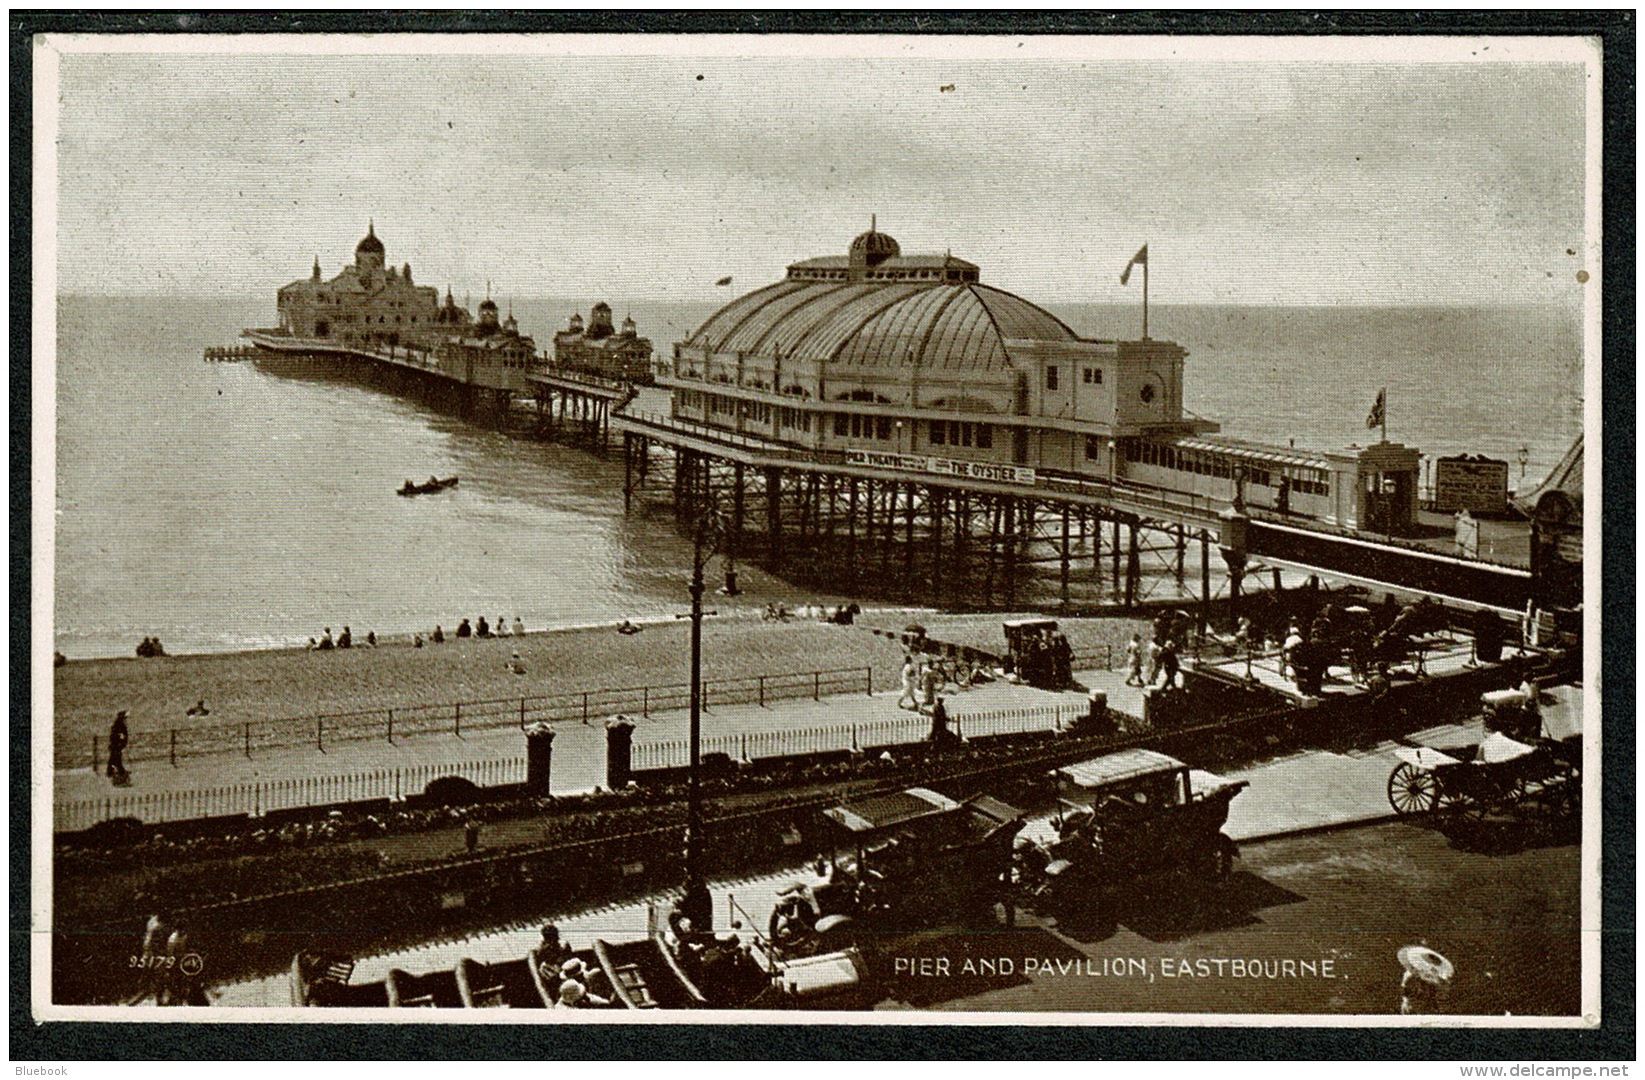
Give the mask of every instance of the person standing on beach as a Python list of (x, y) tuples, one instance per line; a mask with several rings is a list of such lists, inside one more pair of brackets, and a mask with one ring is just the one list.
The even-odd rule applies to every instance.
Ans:
[(123, 763), (123, 753), (129, 742), (129, 732), (127, 722), (127, 712), (123, 710), (118, 712), (111, 726), (108, 741), (108, 755), (107, 776), (117, 784), (126, 784), (129, 780), (129, 774)]
[(1143, 686), (1142, 671), (1142, 654), (1143, 650), (1139, 633), (1133, 633), (1126, 647), (1127, 676), (1125, 682), (1126, 686)]

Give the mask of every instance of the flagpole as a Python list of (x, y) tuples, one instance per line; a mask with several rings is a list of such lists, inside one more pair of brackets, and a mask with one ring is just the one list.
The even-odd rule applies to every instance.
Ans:
[(1386, 417), (1387, 415), (1386, 386), (1381, 389), (1381, 396), (1383, 404), (1382, 415), (1382, 441), (1385, 445), (1388, 442)]
[[(1148, 328), (1148, 277), (1149, 271), (1148, 260), (1144, 259), (1143, 266), (1142, 309), (1143, 316), (1142, 329), (1142, 340), (1147, 341), (1149, 337)], [(1144, 244), (1144, 251), (1148, 245)]]

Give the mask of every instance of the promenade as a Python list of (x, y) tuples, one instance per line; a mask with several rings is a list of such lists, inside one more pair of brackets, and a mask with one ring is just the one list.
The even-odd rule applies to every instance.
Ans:
[[(152, 822), (418, 794), (434, 779), (457, 775), (484, 787), (525, 780), (525, 735), (517, 724), (503, 724), (474, 730), (401, 734), (393, 740), (369, 739), (257, 749), (251, 754), (222, 753), (133, 762), (129, 786), (116, 787), (100, 773), (83, 766), (56, 770), (53, 777), (54, 826), (58, 831), (83, 828), (112, 816), (133, 816)], [(929, 731), (929, 718), (899, 705), (900, 687), (882, 676), (873, 693), (855, 692), (754, 702), (710, 704), (702, 718), (702, 751), (736, 760), (917, 742)], [(1113, 709), (1135, 716), (1143, 715), (1143, 689), (1126, 685), (1124, 671), (1090, 668), (1074, 672), (1075, 687), (1059, 693), (1001, 681), (946, 693), (945, 703), (955, 728), (965, 737), (1048, 730), (1087, 711), (1089, 690), (1103, 691)], [(1311, 824), (1341, 816), (1336, 792), (1381, 792), (1392, 764), (1391, 745), (1362, 762), (1321, 752), (1303, 756), (1287, 785), (1297, 818)], [(607, 715), (596, 713), (585, 723), (575, 720), (556, 722), (550, 793), (564, 795), (588, 792), (606, 784)], [(689, 712), (684, 706), (627, 715), (634, 723), (632, 762), (636, 769), (680, 767), (688, 762)], [(1463, 669), (1470, 659), (1466, 643), (1434, 649), (1426, 667), (1433, 676)], [(1271, 659), (1256, 661), (1251, 675), (1271, 689), (1294, 693)], [(1249, 802), (1235, 801), (1230, 833), (1268, 831), (1272, 826), (1265, 816), (1243, 825)], [(1328, 690), (1349, 690), (1347, 671), (1338, 668), (1328, 680)], [(1217, 665), (1236, 677), (1243, 672), (1244, 661), (1220, 661)], [(889, 640), (864, 633), (858, 636), (895, 648)]]
[[(478, 782), (505, 783), (524, 780), (525, 736), (516, 726), (504, 726), (469, 732), (402, 736), (392, 744), (382, 740), (338, 742), (321, 751), (313, 746), (258, 750), (253, 756), (218, 754), (132, 764), (130, 786), (119, 788), (85, 766), (55, 771), (53, 799), (60, 827), (84, 827), (87, 812), (142, 797), (201, 805), (201, 792), (253, 785), (292, 785), (348, 797), (346, 777), (401, 772), (401, 794), (416, 794), (428, 780), (447, 775), (465, 776)], [(918, 741), (929, 729), (929, 719), (897, 705), (900, 686), (873, 692), (751, 703), (714, 705), (701, 714), (704, 752), (729, 752), (737, 758), (747, 736), (750, 757), (762, 746), (781, 752), (850, 748), (853, 725), (862, 744)], [(946, 695), (948, 713), (965, 736), (1052, 728), (1059, 707), (1068, 720), (1089, 708), (1085, 689), (1054, 692), (997, 681)], [(587, 725), (577, 721), (555, 723), (551, 793), (559, 795), (587, 792), (606, 783), (606, 716), (596, 716)], [(683, 764), (689, 731), (689, 710), (680, 708), (633, 716), (635, 767)], [(1108, 691), (1110, 706), (1137, 716), (1142, 712), (1142, 690), (1125, 686), (1123, 671), (1083, 671), (1075, 674), (1076, 683)]]

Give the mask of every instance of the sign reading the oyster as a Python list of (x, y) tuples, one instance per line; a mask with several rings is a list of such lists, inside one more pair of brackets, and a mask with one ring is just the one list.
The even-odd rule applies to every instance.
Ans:
[(929, 456), (886, 453), (853, 449), (847, 449), (845, 453), (847, 463), (875, 467), (934, 473), (973, 479), (1030, 485), (1035, 484), (1037, 475), (1033, 468), (987, 462), (969, 461)]

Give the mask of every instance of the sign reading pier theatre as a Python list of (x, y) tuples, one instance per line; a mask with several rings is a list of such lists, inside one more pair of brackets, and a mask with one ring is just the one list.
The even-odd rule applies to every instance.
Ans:
[(941, 474), (972, 479), (988, 480), (1027, 485), (1036, 484), (1036, 471), (1032, 468), (975, 461), (967, 461), (929, 456), (887, 453), (853, 449), (845, 451), (847, 463), (873, 467)]

